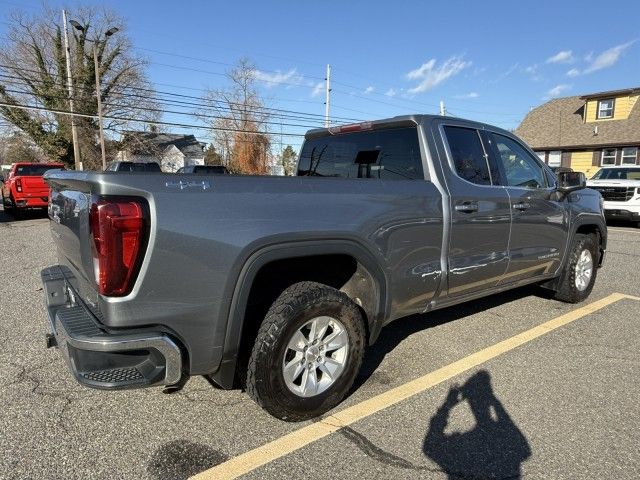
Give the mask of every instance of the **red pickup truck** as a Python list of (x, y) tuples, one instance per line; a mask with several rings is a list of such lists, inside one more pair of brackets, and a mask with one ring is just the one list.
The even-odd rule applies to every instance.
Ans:
[(47, 170), (56, 169), (64, 169), (64, 164), (60, 163), (15, 163), (2, 183), (1, 193), (3, 206), (6, 213), (11, 213), (18, 216), (22, 211), (31, 208), (46, 208), (48, 204), (49, 194), (49, 188), (44, 181), (42, 177)]

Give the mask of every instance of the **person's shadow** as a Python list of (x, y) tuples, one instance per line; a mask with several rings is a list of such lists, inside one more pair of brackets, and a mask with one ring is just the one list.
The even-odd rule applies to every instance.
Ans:
[[(430, 420), (429, 429), (424, 440), (423, 449), (424, 454), (438, 464), (442, 471), (446, 473), (449, 479), (473, 478), (521, 479), (521, 464), (531, 456), (531, 449), (527, 439), (510, 417), (492, 390), (489, 372), (482, 370), (472, 376), (462, 387), (454, 385), (450, 390), (444, 403)], [(475, 425), (472, 429), (462, 432), (445, 433), (452, 408), (463, 402), (467, 402), (475, 418)]]

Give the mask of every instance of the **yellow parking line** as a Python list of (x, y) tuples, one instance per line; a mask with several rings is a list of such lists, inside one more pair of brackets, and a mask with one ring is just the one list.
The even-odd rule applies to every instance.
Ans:
[(607, 230), (610, 231), (625, 233), (640, 234), (640, 230), (629, 229), (615, 228), (608, 227)]
[(640, 297), (636, 297), (619, 293), (614, 293), (604, 298), (581, 307), (477, 352), (407, 383), (328, 416), (317, 422), (294, 431), (264, 445), (244, 453), (196, 475), (192, 478), (197, 480), (214, 479), (234, 479), (327, 436), (343, 427), (351, 424), (435, 386), (449, 379), (550, 332), (623, 299), (640, 301)]

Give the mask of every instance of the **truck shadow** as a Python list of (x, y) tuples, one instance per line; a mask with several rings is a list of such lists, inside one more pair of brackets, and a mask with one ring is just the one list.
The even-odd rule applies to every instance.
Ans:
[(34, 209), (25, 211), (20, 213), (18, 217), (9, 214), (5, 212), (0, 201), (0, 223), (6, 223), (19, 222), (23, 220), (38, 219), (42, 219), (47, 218), (47, 213), (46, 209)]
[[(430, 420), (428, 429), (423, 444), (423, 453), (438, 465), (441, 471), (447, 474), (448, 479), (475, 478), (521, 479), (521, 464), (531, 456), (531, 448), (525, 436), (511, 418), (493, 390), (489, 373), (485, 370), (480, 370), (472, 376), (462, 386), (452, 385), (445, 400)], [(469, 415), (459, 415), (451, 421), (452, 413), (457, 406), (465, 404), (470, 408), (475, 424), (465, 431), (446, 431), (449, 424), (464, 425)], [(457, 414), (465, 414), (461, 410), (457, 410)]]
[(386, 355), (391, 352), (404, 340), (415, 333), (472, 315), (530, 296), (536, 296), (546, 298), (550, 298), (552, 294), (538, 286), (533, 285), (507, 291), (500, 294), (486, 297), (426, 314), (414, 315), (396, 320), (384, 328), (375, 344), (369, 347), (365, 355), (361, 369), (354, 383), (352, 392), (360, 388), (375, 374), (382, 383), (390, 383), (390, 379), (385, 380), (385, 375), (376, 372)]

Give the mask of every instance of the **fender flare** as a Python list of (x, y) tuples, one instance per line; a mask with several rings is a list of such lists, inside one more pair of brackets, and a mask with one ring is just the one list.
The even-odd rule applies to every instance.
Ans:
[(213, 381), (223, 388), (233, 388), (236, 371), (236, 365), (240, 350), (244, 327), (245, 313), (251, 288), (256, 276), (262, 267), (273, 261), (322, 255), (340, 254), (349, 255), (365, 267), (372, 277), (377, 288), (376, 301), (373, 307), (374, 316), (368, 319), (369, 343), (373, 343), (381, 330), (388, 307), (387, 301), (388, 283), (380, 262), (369, 250), (358, 241), (350, 239), (312, 239), (308, 240), (280, 243), (264, 246), (253, 252), (244, 263), (236, 281), (231, 300), (224, 341), (222, 358), (219, 369), (210, 375)]

